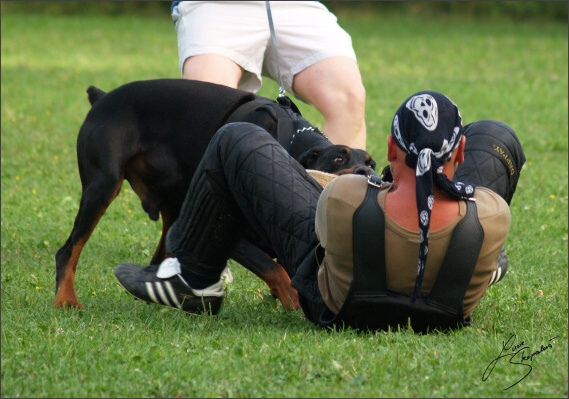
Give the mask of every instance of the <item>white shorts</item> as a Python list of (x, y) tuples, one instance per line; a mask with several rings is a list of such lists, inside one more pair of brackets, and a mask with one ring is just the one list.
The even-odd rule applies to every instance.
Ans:
[[(217, 54), (227, 57), (245, 70), (238, 87), (244, 90), (255, 92), (261, 88), (262, 76), (267, 76), (278, 82), (278, 73), (269, 26), (265, 1), (182, 1), (171, 10), (177, 33), (180, 68), (183, 74), (184, 61), (189, 57), (202, 54)], [(270, 1), (271, 11), (276, 38), (280, 70), (285, 90), (293, 93), (292, 88), (293, 77), (302, 70), (326, 58), (333, 56), (347, 56), (357, 61), (350, 36), (338, 25), (336, 16), (327, 10), (325, 6), (316, 1)]]

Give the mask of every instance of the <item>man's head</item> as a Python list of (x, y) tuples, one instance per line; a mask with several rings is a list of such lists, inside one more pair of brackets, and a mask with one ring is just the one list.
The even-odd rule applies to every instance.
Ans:
[(434, 162), (436, 167), (441, 166), (443, 162), (449, 159), (452, 152), (458, 148), (462, 137), (462, 125), (460, 113), (456, 105), (447, 97), (440, 93), (432, 91), (421, 91), (411, 96), (403, 102), (397, 111), (393, 119), (391, 130), (392, 137), (399, 148), (407, 154), (406, 163), (410, 168), (417, 169), (417, 173), (425, 173), (427, 168)]
[(442, 173), (446, 161), (462, 162), (465, 139), (462, 133), (462, 124), (460, 112), (455, 104), (446, 95), (433, 91), (420, 91), (407, 98), (400, 106), (394, 116), (389, 140), (388, 159), (392, 162), (396, 157), (394, 145), (405, 154), (405, 164), (414, 170), (417, 182), (422, 181), (432, 187), (433, 182), (443, 191), (455, 198), (462, 198), (470, 196), (468, 192), (462, 192), (462, 183), (452, 184), (448, 179), (454, 171), (454, 167), (446, 174)]
[(457, 106), (446, 96), (440, 93), (432, 91), (422, 91), (412, 95), (403, 102), (396, 112), (392, 123), (390, 144), (388, 154), (390, 161), (397, 158), (394, 152), (393, 141), (405, 155), (405, 164), (415, 170), (416, 197), (420, 232), (420, 246), (418, 272), (413, 298), (417, 296), (421, 287), (428, 250), (428, 240), (431, 212), (434, 203), (433, 184), (456, 200), (472, 198), (474, 194), (474, 186), (456, 182), (451, 182), (443, 171), (446, 161), (462, 162), (464, 146), (461, 116)]

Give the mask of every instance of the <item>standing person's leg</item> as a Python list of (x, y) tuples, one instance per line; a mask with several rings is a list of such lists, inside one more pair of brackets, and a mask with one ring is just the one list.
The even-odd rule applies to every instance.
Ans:
[[(323, 133), (335, 144), (342, 144), (361, 149), (366, 149), (365, 103), (366, 94), (350, 35), (338, 24), (337, 17), (321, 3), (316, 1), (271, 2), (278, 53), (278, 61), (285, 89), (293, 92), (296, 97), (314, 106), (324, 117)], [(271, 42), (266, 50), (263, 71), (266, 75), (278, 81), (278, 71), (275, 50)]]
[(349, 58), (341, 56), (328, 58), (313, 65), (298, 73), (294, 78), (293, 89), (296, 95), (313, 105), (321, 112), (325, 120), (322, 131), (333, 143), (347, 145), (354, 148), (365, 149), (366, 143), (365, 104), (366, 94), (358, 67), (355, 61)]
[(205, 54), (190, 57), (185, 60), (183, 68), (183, 78), (202, 81), (219, 84), (235, 88), (237, 88), (244, 71), (241, 67), (229, 59), (223, 56), (214, 54)]
[[(142, 267), (126, 264), (118, 266), (115, 271), (116, 277), (126, 290), (140, 299), (169, 306), (180, 307), (189, 313), (203, 311), (200, 295), (214, 303), (219, 311), (222, 295), (220, 275), (228, 258), (245, 233), (252, 230), (265, 239), (289, 274), (294, 277), (297, 266), (313, 255), (318, 242), (314, 228), (314, 217), (321, 186), (263, 129), (249, 123), (232, 123), (221, 128), (211, 141), (190, 186), (179, 217), (168, 233), (167, 240), (168, 251), (177, 258), (169, 258), (159, 266)], [(165, 291), (170, 300), (154, 295), (153, 291)], [(186, 305), (182, 303), (181, 297), (186, 299)]]
[(261, 86), (261, 73), (264, 51), (269, 39), (269, 32), (262, 23), (266, 24), (266, 13), (263, 2), (234, 1), (230, 2), (200, 2), (184, 1), (172, 8), (172, 17), (174, 21), (177, 37), (180, 70), (184, 78), (216, 83), (253, 92), (257, 91)]

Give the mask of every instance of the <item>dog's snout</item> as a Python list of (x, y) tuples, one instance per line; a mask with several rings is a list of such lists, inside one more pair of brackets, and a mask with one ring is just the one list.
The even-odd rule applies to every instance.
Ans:
[(356, 168), (355, 166), (353, 173), (356, 174), (361, 175), (368, 176), (374, 172), (372, 168), (368, 166), (357, 166)]

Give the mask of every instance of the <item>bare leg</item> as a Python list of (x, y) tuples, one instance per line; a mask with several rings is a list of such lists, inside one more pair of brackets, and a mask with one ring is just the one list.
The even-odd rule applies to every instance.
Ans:
[(214, 54), (205, 54), (191, 57), (185, 60), (183, 74), (183, 78), (209, 82), (220, 84), (231, 87), (236, 88), (243, 74), (243, 69), (238, 65), (226, 57)]
[(322, 114), (325, 120), (323, 130), (324, 134), (335, 144), (342, 144), (361, 149), (366, 149), (365, 100), (366, 95), (361, 76), (356, 62), (348, 57), (336, 56), (325, 59), (302, 71), (295, 76), (293, 84), (293, 90), (298, 96), (316, 107)]

